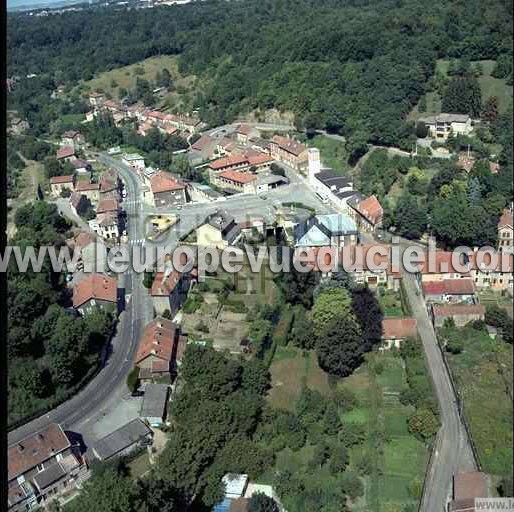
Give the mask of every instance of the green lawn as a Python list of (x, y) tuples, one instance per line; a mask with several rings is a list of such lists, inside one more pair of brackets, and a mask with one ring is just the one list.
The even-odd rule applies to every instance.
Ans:
[(379, 289), (378, 294), (378, 298), (385, 317), (401, 317), (405, 315), (402, 304), (400, 293), (392, 290), (383, 290)]
[(464, 340), (464, 350), (459, 354), (447, 354), (450, 366), (463, 400), (464, 410), (469, 422), (473, 439), (477, 447), (484, 471), (493, 475), (507, 475), (512, 471), (513, 459), (512, 454), (513, 440), (512, 423), (513, 419), (512, 398), (512, 385), (513, 357), (512, 346), (505, 343), (500, 339), (492, 340), (486, 332), (476, 330), (469, 327), (461, 329), (441, 329), (440, 338)]
[(145, 449), (145, 452), (135, 458), (135, 459), (128, 463), (128, 467), (130, 472), (131, 477), (134, 479), (139, 478), (145, 474), (150, 468), (150, 464), (148, 452)]
[(323, 135), (317, 135), (312, 138), (307, 140), (306, 145), (320, 149), (320, 156), (323, 166), (331, 168), (338, 174), (347, 174), (351, 169), (347, 161), (348, 159), (348, 155), (345, 149), (344, 142), (332, 139)]

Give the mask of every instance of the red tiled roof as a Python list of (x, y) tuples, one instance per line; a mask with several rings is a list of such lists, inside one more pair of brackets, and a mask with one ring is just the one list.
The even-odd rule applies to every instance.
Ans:
[(115, 303), (117, 302), (117, 280), (102, 274), (92, 274), (82, 280), (73, 287), (73, 305), (76, 309), (91, 299), (107, 301)]
[[(449, 251), (435, 251), (435, 256), (432, 256), (433, 260), (433, 268), (429, 268), (429, 253), (426, 254), (425, 262), (420, 263), (418, 267), (421, 273), (425, 274), (438, 273), (453, 273), (457, 272), (452, 263), (452, 257), (453, 253)], [(461, 263), (463, 266), (467, 266), (462, 263), (462, 256), (461, 258)], [(463, 274), (467, 274), (467, 272), (462, 272)]]
[(372, 223), (377, 224), (381, 221), (383, 214), (383, 208), (378, 200), (374, 194), (362, 201), (355, 206), (358, 212)]
[(244, 135), (249, 135), (252, 129), (250, 125), (246, 124), (240, 124), (236, 130), (236, 133)]
[(290, 138), (278, 135), (272, 137), (272, 142), (278, 145), (282, 149), (296, 156), (298, 156), (302, 153), (307, 150), (306, 146), (295, 140)]
[(433, 306), (433, 312), (436, 317), (444, 317), (464, 315), (478, 315), (483, 316), (485, 313), (485, 306), (480, 304), (466, 305), (468, 304), (442, 305), (437, 304)]
[(504, 211), (499, 221), (498, 226), (499, 229), (505, 227), (509, 227), (513, 228), (514, 226), (513, 218), (513, 214), (512, 212), (508, 210), (504, 210)]
[(248, 158), (243, 154), (234, 154), (229, 156), (219, 159), (209, 163), (209, 168), (214, 170), (218, 170), (238, 165), (243, 165), (248, 164)]
[(454, 475), (454, 500), (460, 500), (488, 497), (488, 488), (485, 474), (481, 472), (469, 472), (467, 473), (462, 473)]
[(213, 139), (208, 135), (203, 135), (190, 147), (195, 150), (200, 151), (204, 149), (207, 145), (213, 142)]
[(75, 150), (73, 147), (69, 146), (65, 146), (57, 150), (56, 157), (58, 159), (69, 157), (75, 155)]
[(56, 423), (52, 423), (46, 428), (23, 439), (18, 443), (9, 446), (8, 451), (8, 479), (11, 480), (28, 471), (39, 464), (61, 452), (70, 446), (70, 441), (64, 433), (60, 425)]
[(264, 153), (258, 152), (249, 152), (246, 154), (249, 166), (263, 164), (268, 162), (272, 162), (273, 160), (270, 156)]
[(75, 189), (77, 192), (81, 192), (99, 190), (99, 184), (97, 183), (88, 183), (84, 181), (80, 181), (76, 184)]
[(151, 296), (167, 296), (173, 291), (183, 275), (179, 272), (174, 269), (166, 278), (164, 272), (160, 272), (156, 274), (151, 290)]
[[(500, 271), (505, 273), (509, 273), (513, 271), (514, 267), (514, 254), (507, 252), (497, 251), (498, 260), (495, 268), (490, 270), (496, 271)], [(470, 268), (474, 270), (483, 270), (491, 265), (491, 256), (488, 252), (483, 252), (482, 260), (479, 267), (478, 257), (479, 251), (475, 250), (469, 257), (470, 263)]]
[(116, 199), (112, 198), (104, 198), (100, 200), (96, 209), (96, 213), (98, 214), (117, 211), (119, 207), (118, 201)]
[(383, 339), (404, 339), (410, 337), (415, 337), (417, 334), (417, 320), (413, 318), (386, 318), (382, 320)]
[(55, 176), (51, 178), (50, 179), (50, 183), (53, 184), (58, 184), (73, 183), (74, 179), (74, 175), (67, 175), (63, 176)]
[(177, 335), (177, 327), (172, 321), (158, 317), (145, 326), (134, 362), (138, 364), (147, 357), (151, 355), (168, 362), (172, 360), (174, 346)]
[(150, 180), (152, 193), (158, 193), (179, 190), (183, 190), (185, 187), (185, 185), (170, 173), (163, 171), (158, 171)]
[(97, 221), (100, 226), (112, 226), (118, 223), (118, 218), (115, 212), (107, 212), (106, 213), (102, 213), (98, 215), (97, 216)]
[(422, 283), (423, 293), (425, 295), (469, 295), (475, 293), (475, 286), (473, 280), (468, 278), (462, 279), (445, 279), (438, 281), (430, 281)]
[(252, 174), (229, 170), (223, 172), (218, 176), (220, 177), (238, 184), (244, 184), (249, 183), (256, 180), (256, 176)]

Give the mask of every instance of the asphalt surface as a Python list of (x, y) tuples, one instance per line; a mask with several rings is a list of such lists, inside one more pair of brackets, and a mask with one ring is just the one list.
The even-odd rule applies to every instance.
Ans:
[(440, 410), (441, 427), (437, 437), (431, 467), (426, 479), (423, 498), (420, 508), (420, 512), (442, 512), (446, 510), (446, 505), (451, 496), (452, 486), (452, 478), (455, 473), (476, 470), (475, 463), (467, 434), (459, 416), (457, 404), (448, 373), (444, 364), (442, 354), (437, 344), (436, 334), (429, 318), (426, 306), (418, 284), (415, 275), (402, 270), (404, 287), (414, 316), (417, 320), (419, 334), (422, 341), (427, 365), (432, 379)]
[[(123, 277), (131, 292), (126, 308), (119, 317), (116, 335), (112, 340), (110, 353), (105, 364), (94, 379), (79, 393), (48, 413), (8, 433), (8, 443), (13, 444), (54, 422), (60, 423), (63, 429), (82, 435), (86, 448), (95, 440), (92, 427), (97, 420), (101, 419), (112, 405), (127, 397), (126, 377), (132, 368), (134, 359), (143, 325), (151, 319), (153, 313), (151, 299), (143, 286), (141, 277), (129, 270)], [(140, 192), (140, 185), (131, 171), (126, 168), (118, 167), (124, 178), (128, 194), (127, 199), (135, 198)], [(132, 216), (137, 221), (128, 223), (128, 234), (130, 239), (138, 239), (144, 237), (144, 226), (141, 218)], [(128, 207), (129, 213), (134, 214), (133, 208)]]

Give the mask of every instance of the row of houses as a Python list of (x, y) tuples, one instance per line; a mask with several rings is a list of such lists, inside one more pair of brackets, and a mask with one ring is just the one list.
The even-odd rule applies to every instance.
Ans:
[(86, 113), (86, 120), (91, 121), (99, 112), (106, 111), (112, 114), (114, 121), (117, 125), (126, 120), (133, 120), (139, 123), (138, 131), (141, 135), (145, 136), (149, 129), (156, 128), (162, 133), (170, 135), (180, 132), (186, 132), (192, 134), (199, 132), (205, 125), (198, 118), (184, 114), (171, 114), (149, 109), (140, 104), (136, 104), (127, 106), (110, 99), (106, 99), (105, 94), (94, 92), (89, 94), (89, 103), (93, 108), (90, 112)]

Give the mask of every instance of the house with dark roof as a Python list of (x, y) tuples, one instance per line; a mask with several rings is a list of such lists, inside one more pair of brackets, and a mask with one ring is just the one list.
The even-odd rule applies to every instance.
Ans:
[(87, 478), (88, 470), (87, 465), (81, 454), (79, 446), (71, 441), (60, 425), (56, 423), (51, 423), (46, 427), (26, 437), (20, 441), (8, 447), (8, 510), (14, 512), (30, 510), (38, 505), (43, 505), (50, 499), (61, 493), (74, 488)]
[(202, 247), (216, 247), (222, 249), (237, 243), (241, 237), (241, 230), (235, 219), (226, 212), (218, 209), (217, 211), (207, 216), (203, 224), (196, 228), (196, 234), (197, 244)]
[(147, 383), (144, 387), (144, 394), (140, 412), (140, 418), (152, 427), (161, 427), (165, 421), (167, 405), (170, 388), (168, 384), (161, 384)]
[(295, 248), (332, 247), (340, 248), (344, 246), (357, 244), (358, 240), (358, 231), (355, 222), (348, 216), (344, 214), (326, 214), (312, 216), (306, 220), (296, 225), (293, 232), (293, 238), (292, 242)]
[(150, 446), (152, 442), (153, 434), (152, 430), (140, 419), (136, 418), (94, 443), (92, 447), (93, 454), (101, 461), (105, 461), (117, 457), (127, 455), (140, 447)]
[(88, 161), (81, 159), (77, 158), (75, 159), (70, 161), (70, 163), (74, 168), (76, 173), (80, 175), (88, 175), (90, 176), (92, 171), (92, 167), (90, 163)]

